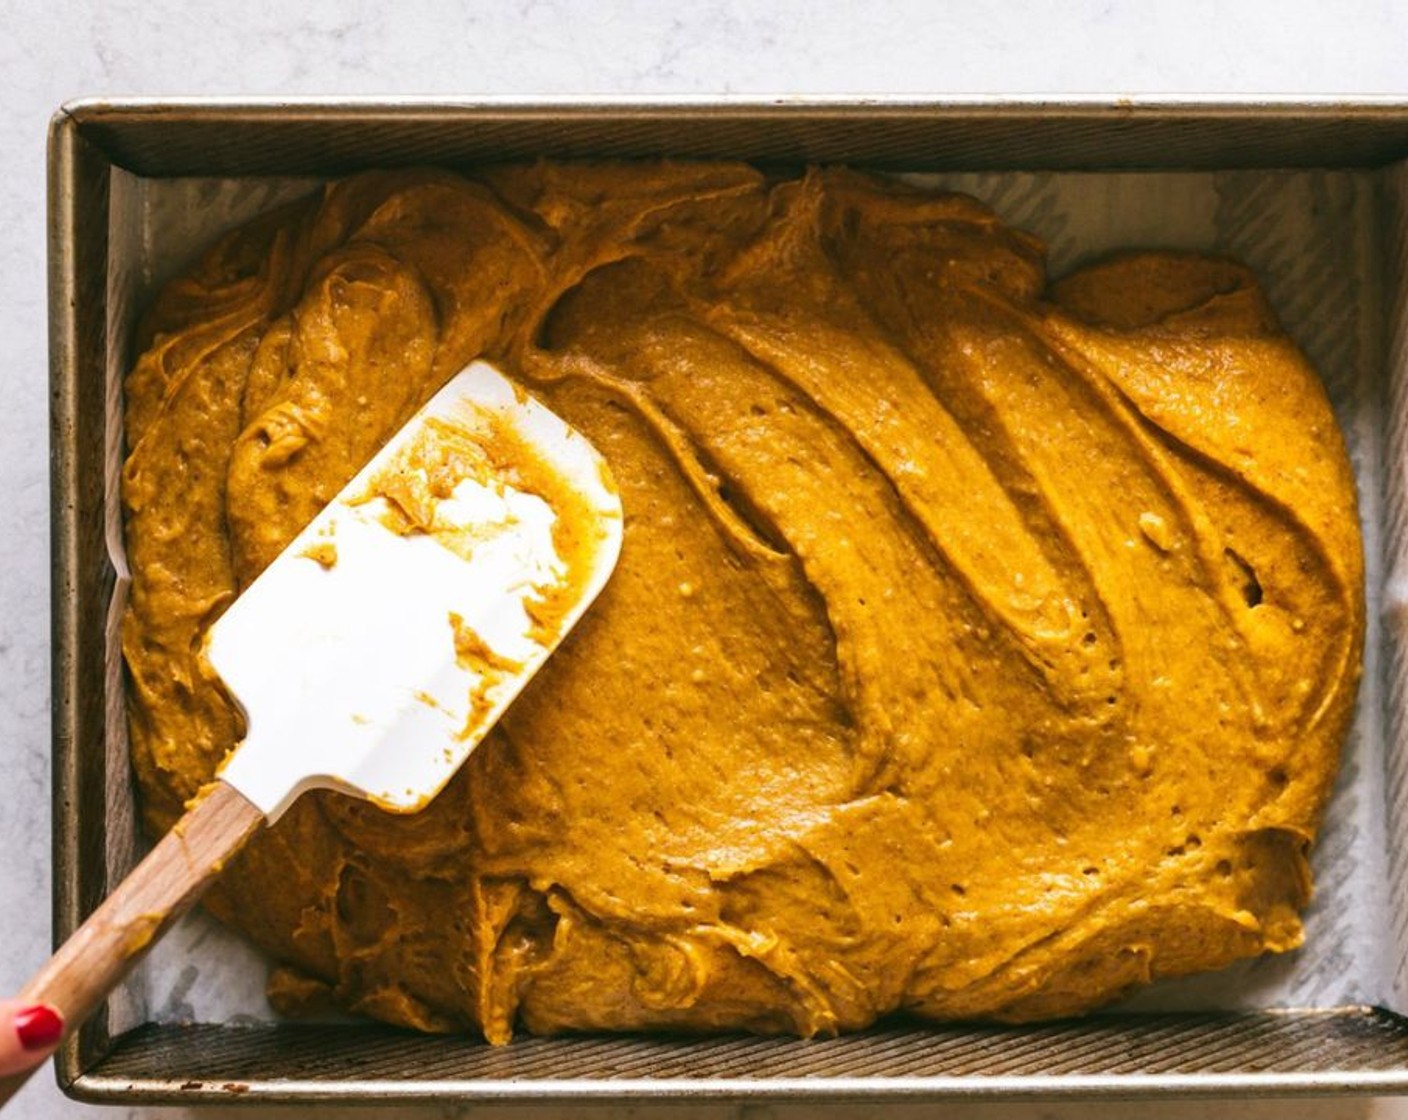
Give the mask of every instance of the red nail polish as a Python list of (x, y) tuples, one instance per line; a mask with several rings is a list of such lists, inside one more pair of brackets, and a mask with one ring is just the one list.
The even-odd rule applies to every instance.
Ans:
[(15, 1015), (14, 1024), (22, 1046), (25, 1050), (34, 1051), (46, 1049), (55, 1045), (60, 1041), (63, 1031), (63, 1021), (60, 1015), (52, 1008), (42, 1005), (36, 1005), (21, 1010)]

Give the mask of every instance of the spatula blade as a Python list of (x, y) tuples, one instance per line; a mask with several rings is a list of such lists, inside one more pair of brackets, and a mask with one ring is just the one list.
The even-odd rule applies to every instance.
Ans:
[(220, 775), (274, 820), (303, 790), (322, 786), (365, 797), (393, 811), (414, 811), (438, 792), (600, 592), (617, 562), (623, 526), (620, 502), (603, 459), (586, 439), (488, 365), (478, 361), (450, 381), (370, 462), (211, 627), (206, 656), (246, 714), (246, 739), (227, 759)]

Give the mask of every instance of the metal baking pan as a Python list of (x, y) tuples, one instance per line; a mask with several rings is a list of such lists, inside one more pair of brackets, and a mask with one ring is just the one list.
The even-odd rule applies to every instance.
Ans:
[[(105, 433), (114, 331), (135, 310), (111, 295), (113, 184), (119, 178), (328, 176), (370, 167), (416, 164), (463, 165), (535, 157), (724, 157), (783, 164), (836, 162), (915, 172), (1342, 168), (1369, 207), (1363, 275), (1348, 278), (1370, 306), (1363, 339), (1378, 372), (1370, 408), (1382, 452), (1363, 468), (1374, 472), (1380, 555), (1370, 558), (1369, 603), (1385, 611), (1372, 667), (1382, 696), (1370, 786), (1385, 805), (1390, 841), (1408, 808), (1408, 760), (1402, 751), (1407, 670), (1398, 642), (1406, 576), (1394, 575), (1407, 531), (1397, 464), (1403, 463), (1408, 375), (1407, 176), (1394, 167), (1408, 158), (1408, 103), (969, 100), (735, 100), (339, 101), (83, 101), (61, 108), (51, 126), (49, 168), (52, 460), (54, 844), (56, 939), (66, 938), (129, 862), (136, 843), (125, 755), (104, 737), (122, 682), (106, 670), (104, 654), (114, 574), (105, 542)], [(110, 1006), (66, 1043), (58, 1058), (58, 1080), (74, 1098), (108, 1102), (452, 1100), (619, 1100), (648, 1098), (925, 1099), (1034, 1096), (1408, 1091), (1408, 1021), (1390, 1008), (1405, 1006), (1408, 851), (1384, 841), (1375, 858), (1391, 883), (1382, 998), (1307, 1009), (1125, 1013), (1026, 1027), (889, 1023), (858, 1035), (813, 1042), (743, 1037), (598, 1037), (527, 1039), (499, 1049), (465, 1038), (424, 1037), (374, 1024), (182, 1025), (154, 1021), (121, 1030)]]

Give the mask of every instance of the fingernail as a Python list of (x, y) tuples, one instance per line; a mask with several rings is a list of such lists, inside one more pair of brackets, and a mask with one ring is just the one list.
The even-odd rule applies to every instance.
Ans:
[(56, 1010), (44, 1005), (36, 1005), (20, 1010), (13, 1021), (23, 1049), (30, 1051), (48, 1049), (60, 1041), (63, 1031), (63, 1020)]

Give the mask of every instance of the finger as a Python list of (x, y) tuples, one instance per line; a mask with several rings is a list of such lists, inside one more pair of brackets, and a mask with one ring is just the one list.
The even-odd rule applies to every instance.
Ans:
[(0, 1076), (16, 1073), (40, 1064), (57, 1046), (63, 1034), (63, 1020), (57, 1011), (50, 1007), (12, 1000), (0, 1000)]

